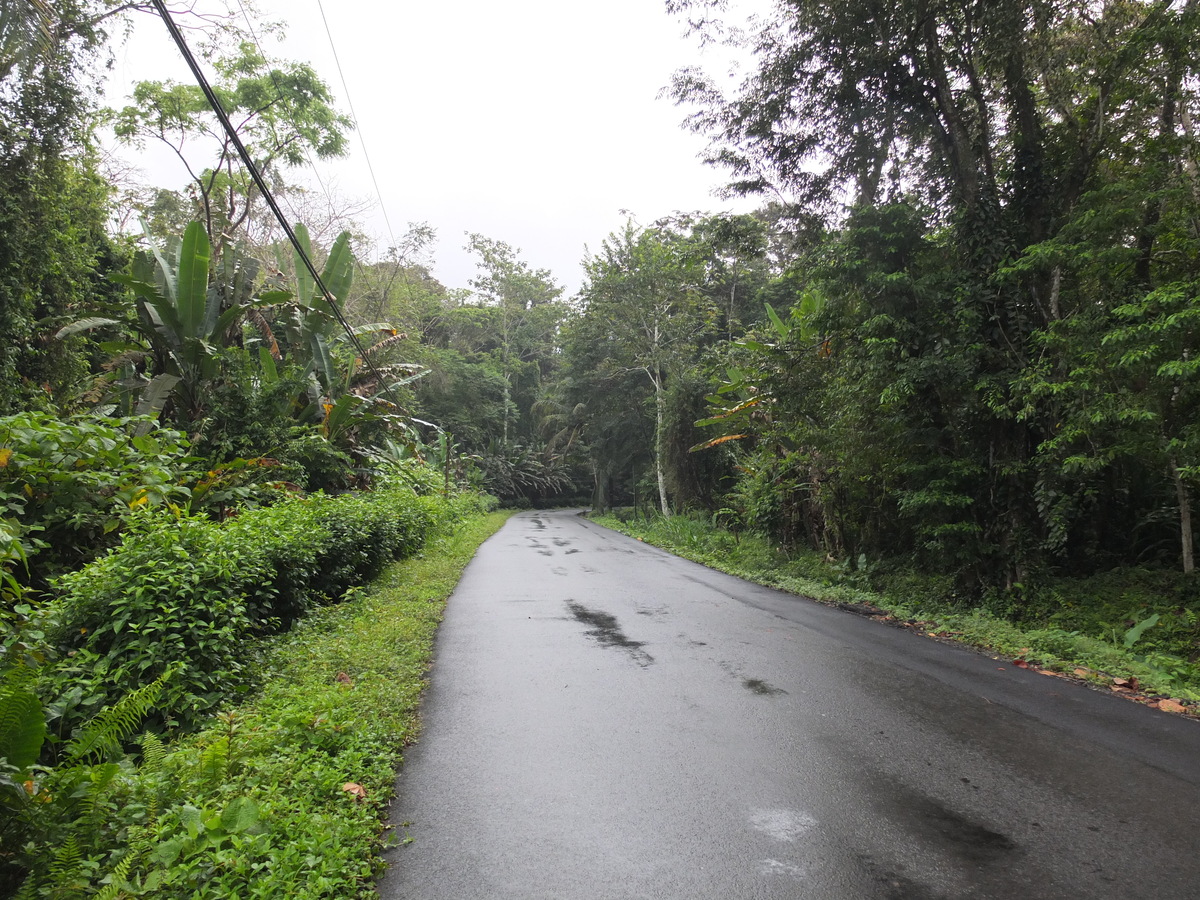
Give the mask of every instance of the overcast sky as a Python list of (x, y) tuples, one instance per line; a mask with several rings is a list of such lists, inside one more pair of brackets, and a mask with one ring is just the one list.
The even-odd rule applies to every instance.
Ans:
[[(369, 0), (322, 0), (347, 88), (343, 88), (317, 0), (260, 0), (263, 15), (289, 23), (285, 43), (266, 42), (266, 52), (312, 63), (348, 112), (347, 89), (393, 231), (398, 238), (410, 222), (427, 222), (438, 231), (433, 271), (448, 287), (466, 287), (475, 267), (463, 247), (467, 230), (518, 246), (531, 266), (548, 269), (571, 293), (580, 286), (585, 246), (596, 249), (608, 233), (622, 226), (624, 208), (645, 224), (677, 210), (751, 209), (754, 204), (721, 202), (712, 195), (724, 175), (698, 161), (705, 141), (680, 127), (685, 112), (658, 95), (676, 68), (694, 63), (724, 71), (729, 58), (700, 48), (658, 0), (614, 0), (588, 4), (549, 0), (442, 0), (436, 3)], [(131, 41), (119, 49), (107, 89), (112, 104), (120, 103), (137, 79), (191, 80), (161, 21), (143, 16)], [(333, 183), (341, 194), (378, 201), (357, 134), (347, 159), (320, 165), (322, 180)], [(181, 188), (187, 177), (178, 162), (148, 153), (140, 158), (150, 182)], [(366, 230), (378, 236), (381, 247), (390, 243), (383, 217), (376, 211), (363, 217)], [(763, 0), (731, 0), (733, 5), (763, 7)]]

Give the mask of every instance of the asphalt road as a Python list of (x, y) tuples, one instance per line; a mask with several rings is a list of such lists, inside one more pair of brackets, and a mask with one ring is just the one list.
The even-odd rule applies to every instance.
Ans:
[(378, 888), (384, 900), (723, 898), (846, 900), (920, 898), (1195, 900), (1200, 897), (1200, 724), (715, 572), (599, 527), (570, 512), (519, 514), (481, 548), (452, 598), (439, 637), (421, 738), (408, 754), (392, 815), (400, 841)]

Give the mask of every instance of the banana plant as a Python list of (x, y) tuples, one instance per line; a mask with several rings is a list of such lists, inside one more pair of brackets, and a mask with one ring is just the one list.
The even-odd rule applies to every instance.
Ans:
[[(714, 393), (706, 397), (710, 415), (695, 422), (698, 427), (720, 426), (724, 433), (689, 448), (693, 452), (744, 439), (755, 430), (752, 423), (754, 419), (769, 420), (773, 395), (750, 374), (764, 371), (764, 367), (754, 367), (750, 370), (730, 366), (726, 372), (727, 378)], [(768, 302), (765, 308), (777, 341), (770, 343), (749, 338), (734, 342), (735, 346), (770, 360), (800, 344), (805, 350), (827, 356), (831, 353), (828, 343), (821, 337), (816, 318), (825, 307), (825, 296), (816, 290), (806, 290), (784, 320)]]
[[(150, 252), (138, 252), (133, 261), (131, 274), (112, 277), (132, 290), (136, 299), (136, 322), (128, 323), (97, 317), (82, 319), (58, 331), (59, 339), (104, 326), (130, 324), (142, 341), (111, 345), (122, 364), (113, 368), (124, 375), (127, 385), (140, 387), (137, 413), (159, 412), (171, 398), (185, 418), (192, 422), (202, 416), (205, 387), (219, 375), (220, 351), (229, 345), (239, 319), (252, 307), (277, 303), (284, 295), (255, 295), (255, 285), (259, 268), (258, 262), (235, 247), (226, 247), (214, 268), (210, 241), (201, 222), (191, 222), (181, 238), (172, 238), (162, 248), (150, 239)], [(147, 379), (136, 374), (128, 360), (149, 353), (153, 375)]]
[[(344, 304), (352, 283), (354, 258), (350, 246), (350, 232), (342, 232), (334, 241), (321, 273), (321, 279), (331, 296), (322, 297), (298, 250), (293, 251), (296, 276), (296, 293), (292, 316), (285, 326), (292, 344), (302, 348), (308, 359), (309, 370), (316, 379), (319, 393), (329, 398), (337, 393), (342, 381), (331, 350), (335, 336), (341, 332), (340, 323), (330, 307), (331, 301), (340, 309)], [(293, 227), (298, 243), (308, 257), (312, 259), (312, 244), (307, 228), (301, 223)]]

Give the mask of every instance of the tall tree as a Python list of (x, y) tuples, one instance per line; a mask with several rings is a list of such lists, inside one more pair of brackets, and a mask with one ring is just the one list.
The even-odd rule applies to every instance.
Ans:
[(10, 412), (68, 397), (87, 368), (78, 346), (53, 341), (56, 329), (83, 310), (104, 304), (111, 290), (102, 279), (105, 271), (118, 264), (104, 230), (108, 190), (98, 175), (90, 143), (92, 98), (82, 76), (100, 54), (105, 35), (99, 26), (108, 8), (105, 3), (85, 0), (54, 3), (8, 0), (0, 4), (0, 411)]
[(578, 345), (603, 348), (602, 372), (614, 383), (624, 383), (627, 374), (636, 373), (651, 388), (653, 408), (653, 462), (660, 510), (665, 516), (672, 512), (667, 490), (666, 459), (667, 390), (669, 377), (695, 355), (700, 336), (711, 329), (715, 312), (698, 287), (702, 270), (697, 249), (687, 235), (666, 227), (642, 229), (628, 221), (623, 230), (606, 238), (598, 255), (587, 263), (587, 279), (581, 295), (585, 307), (572, 327)]
[[(284, 169), (305, 164), (310, 158), (325, 159), (345, 155), (347, 133), (354, 124), (335, 108), (332, 92), (309, 64), (271, 60), (254, 41), (245, 40), (212, 60), (215, 76), (212, 86), (264, 178), (282, 188)], [(198, 85), (144, 80), (133, 88), (132, 103), (115, 114), (115, 131), (122, 140), (137, 146), (151, 139), (171, 148), (187, 171), (190, 184), (182, 204), (193, 207), (187, 218), (198, 217), (204, 222), (217, 250), (226, 239), (244, 229), (261, 197), (244, 168), (229, 135), (224, 131)]]

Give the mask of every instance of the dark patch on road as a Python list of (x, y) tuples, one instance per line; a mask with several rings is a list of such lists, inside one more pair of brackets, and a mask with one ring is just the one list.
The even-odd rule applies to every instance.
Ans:
[(562, 547), (570, 546), (572, 542), (568, 540), (560, 538), (554, 538), (553, 542), (555, 546)]
[(753, 693), (761, 695), (772, 695), (787, 694), (785, 690), (774, 686), (760, 679), (752, 678), (748, 678), (743, 680), (743, 685)]
[(941, 849), (969, 864), (985, 864), (999, 861), (1020, 848), (1011, 838), (951, 809), (939, 801), (913, 790), (892, 783), (879, 786), (895, 805), (895, 814), (902, 819), (908, 829), (923, 834)]
[(547, 549), (538, 550), (538, 554), (545, 556), (553, 556), (554, 552), (555, 551)]
[(576, 620), (592, 627), (585, 635), (595, 639), (602, 645), (626, 650), (639, 665), (645, 667), (653, 663), (655, 659), (643, 650), (644, 642), (630, 640), (624, 633), (615, 617), (601, 611), (590, 609), (570, 599), (566, 605)]
[(581, 552), (579, 549), (572, 549), (565, 551), (565, 555), (568, 555)]
[(880, 900), (945, 900), (943, 894), (934, 892), (931, 888), (915, 881), (901, 872), (882, 865), (868, 855), (860, 855), (859, 859), (863, 864), (876, 884), (881, 888)]

